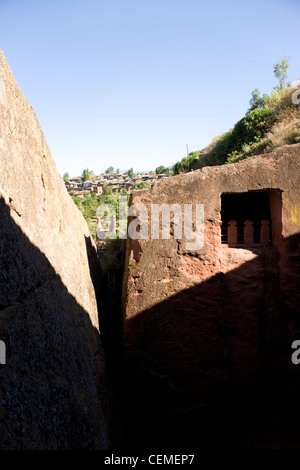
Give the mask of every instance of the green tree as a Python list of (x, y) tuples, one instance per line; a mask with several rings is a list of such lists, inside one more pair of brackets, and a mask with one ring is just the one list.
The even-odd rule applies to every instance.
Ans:
[(265, 104), (264, 101), (264, 97), (261, 97), (259, 90), (256, 87), (256, 89), (252, 91), (251, 98), (249, 102), (250, 106), (250, 108), (248, 112), (263, 106)]
[(178, 163), (177, 161), (173, 167), (173, 171), (174, 175), (177, 175), (181, 173), (182, 171), (182, 166), (180, 161), (178, 161)]
[(133, 170), (133, 168), (131, 168), (127, 171), (127, 174), (130, 178), (134, 178), (136, 175)]
[(107, 185), (108, 184), (104, 185), (103, 186), (103, 195), (109, 196), (107, 195), (112, 195), (113, 191), (112, 193), (112, 187)]
[(166, 173), (167, 169), (162, 165), (160, 166), (155, 169), (155, 173), (158, 174), (162, 174)]
[(173, 172), (174, 175), (191, 171), (197, 169), (197, 165), (199, 160), (200, 155), (200, 151), (194, 151), (189, 153), (187, 157), (183, 157), (180, 161), (175, 163), (175, 164), (170, 171), (170, 169), (166, 169), (166, 174), (169, 175)]
[(65, 183), (68, 182), (69, 182), (70, 178), (69, 173), (67, 172), (65, 172), (63, 176), (63, 179)]
[(275, 88), (280, 90), (289, 86), (290, 86), (290, 84), (287, 80), (287, 72), (289, 65), (288, 59), (285, 55), (284, 58), (279, 62), (273, 65), (273, 71), (276, 78), (278, 79), (279, 83), (277, 87), (275, 87)]
[(86, 181), (91, 179), (92, 172), (87, 168), (88, 169), (83, 170), (81, 177), (83, 181)]
[(105, 174), (113, 174), (114, 172), (114, 168), (115, 167), (111, 166), (105, 170)]

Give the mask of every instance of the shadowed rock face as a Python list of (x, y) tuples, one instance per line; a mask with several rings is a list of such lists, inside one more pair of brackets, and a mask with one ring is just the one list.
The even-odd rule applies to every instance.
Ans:
[(0, 449), (108, 449), (111, 444), (112, 400), (106, 374), (104, 353), (98, 323), (98, 312), (96, 295), (90, 269), (93, 265), (93, 276), (102, 275), (97, 266), (96, 252), (84, 219), (73, 203), (57, 170), (35, 114), (20, 91), (3, 55), (0, 50), (0, 246), (0, 339), (6, 343), (6, 364), (0, 365)]
[[(127, 240), (127, 249), (123, 301), (125, 356), (125, 375), (124, 410), (130, 438), (137, 440), (142, 448), (180, 449), (251, 448), (299, 448), (299, 432), (293, 424), (299, 419), (300, 368), (291, 363), (291, 343), (299, 338), (300, 326), (300, 217), (300, 144), (280, 148), (270, 154), (251, 158), (236, 164), (203, 169), (192, 173), (163, 180), (148, 191), (138, 191), (133, 194), (132, 204), (145, 204), (150, 216), (151, 204), (204, 204), (204, 246), (194, 251), (186, 249), (186, 238), (174, 239), (174, 226), (170, 225), (170, 239)], [(223, 244), (221, 234), (222, 216), (245, 224), (249, 229), (249, 220), (270, 218), (271, 238), (263, 243), (245, 243)], [(222, 208), (222, 194), (227, 202)]]

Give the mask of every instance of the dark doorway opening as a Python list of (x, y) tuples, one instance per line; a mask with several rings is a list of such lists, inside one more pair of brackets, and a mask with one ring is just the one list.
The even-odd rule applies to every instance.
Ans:
[(281, 232), (281, 192), (276, 189), (261, 191), (251, 191), (243, 193), (221, 194), (221, 217), (222, 221), (221, 242), (230, 246), (260, 245), (271, 243), (274, 237), (273, 218), (276, 218), (276, 228), (275, 233)]

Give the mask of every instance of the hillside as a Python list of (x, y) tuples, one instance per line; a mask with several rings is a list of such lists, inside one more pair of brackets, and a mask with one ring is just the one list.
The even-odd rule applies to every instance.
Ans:
[(274, 90), (272, 94), (263, 98), (258, 99), (247, 112), (244, 117), (237, 122), (232, 129), (220, 136), (216, 137), (210, 145), (205, 149), (201, 153), (194, 169), (228, 163), (233, 163), (251, 156), (268, 153), (278, 147), (284, 145), (298, 143), (300, 140), (300, 111), (299, 106), (293, 103), (292, 96), (296, 88), (285, 88), (281, 90)]
[[(300, 112), (297, 88), (295, 87), (288, 87), (276, 88), (270, 95), (264, 94), (262, 98), (257, 90), (254, 90), (250, 103), (250, 107), (244, 116), (229, 130), (223, 134), (214, 138), (210, 144), (202, 150), (197, 152), (191, 152), (188, 157), (184, 157), (181, 161), (176, 163), (173, 167), (174, 174), (184, 173), (208, 166), (220, 165), (237, 162), (251, 156), (269, 153), (276, 148), (288, 144), (300, 143)], [(294, 84), (299, 86), (299, 80)]]

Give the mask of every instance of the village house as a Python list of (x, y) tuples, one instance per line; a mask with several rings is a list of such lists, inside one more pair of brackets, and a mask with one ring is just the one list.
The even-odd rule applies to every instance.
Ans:
[(138, 173), (133, 179), (125, 173), (118, 173), (116, 174), (109, 174), (91, 175), (90, 180), (82, 181), (82, 177), (72, 177), (69, 181), (65, 183), (68, 192), (78, 197), (84, 197), (84, 194), (88, 192), (91, 193), (102, 194), (104, 185), (105, 186), (111, 187), (113, 193), (117, 193), (122, 190), (129, 192), (133, 190), (135, 185), (144, 182), (153, 183), (167, 176), (164, 174), (160, 175), (145, 173)]
[(85, 180), (82, 184), (82, 187), (85, 188), (91, 188), (93, 184), (92, 181), (88, 180), (86, 182)]

